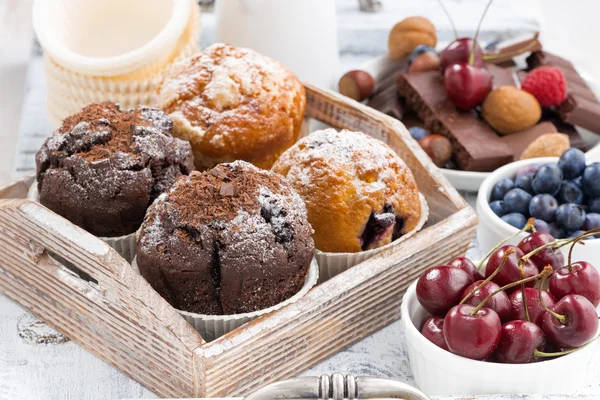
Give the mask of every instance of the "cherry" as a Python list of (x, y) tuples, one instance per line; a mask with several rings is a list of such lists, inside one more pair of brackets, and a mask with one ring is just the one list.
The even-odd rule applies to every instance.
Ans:
[[(472, 38), (460, 38), (450, 43), (444, 50), (442, 50), (439, 55), (440, 61), (440, 67), (442, 74), (445, 72), (446, 68), (454, 64), (461, 63), (468, 63), (473, 47), (474, 42)], [(473, 66), (480, 68), (484, 67), (483, 52), (479, 45), (476, 43), (473, 61)]]
[(518, 364), (534, 362), (537, 358), (535, 352), (544, 350), (546, 340), (542, 330), (535, 324), (531, 322), (520, 320), (515, 320), (504, 324), (501, 329), (501, 338), (494, 354), (495, 359), (499, 362), (504, 363), (513, 363)]
[(500, 318), (496, 312), (490, 309), (485, 307), (478, 309), (471, 305), (461, 304), (451, 308), (444, 319), (443, 328), (444, 337), (446, 341), (448, 348), (452, 353), (475, 360), (483, 360), (490, 356), (494, 351), (500, 340), (501, 334), (501, 323)]
[(446, 265), (428, 268), (420, 277), (417, 282), (416, 291), (417, 297), (420, 303), (427, 311), (433, 315), (443, 315), (451, 308), (459, 302), (461, 295), (465, 288), (471, 284), (471, 279), (467, 273), (461, 269)]
[(471, 109), (482, 103), (486, 96), (492, 89), (492, 84), (493, 78), (487, 69), (473, 66), (466, 63), (458, 63), (450, 66), (444, 71), (444, 85), (448, 98), (459, 108), (466, 110)]
[(483, 275), (479, 271), (472, 261), (465, 257), (459, 256), (450, 261), (449, 265), (455, 267), (459, 268), (466, 272), (470, 277), (472, 282), (483, 279)]
[(426, 338), (434, 344), (443, 349), (448, 351), (448, 347), (444, 338), (443, 329), (444, 317), (435, 316), (428, 319), (424, 324), (421, 332), (425, 338)]
[[(546, 247), (541, 250), (530, 257), (531, 261), (541, 270), (545, 265), (551, 265), (554, 270), (561, 268), (564, 264), (564, 258), (563, 253), (551, 247)], [(551, 242), (556, 241), (554, 237), (548, 233), (538, 231), (533, 233), (522, 239), (518, 246), (524, 254), (528, 254), (541, 247)]]
[(576, 294), (569, 294), (564, 297), (555, 304), (544, 316), (542, 320), (541, 327), (547, 338), (555, 344), (562, 348), (575, 348), (583, 345), (595, 336), (598, 330), (598, 316), (594, 306), (586, 297)]
[[(461, 297), (461, 303), (476, 306), (478, 305), (490, 295), (494, 292), (498, 292), (489, 299), (485, 305), (485, 307), (492, 309), (497, 313), (501, 320), (505, 321), (510, 319), (511, 311), (511, 304), (508, 295), (503, 291), (499, 291), (500, 287), (492, 281), (484, 283), (483, 279), (475, 282), (465, 289)], [(478, 286), (482, 286), (479, 289)]]
[[(493, 278), (493, 281), (502, 286), (515, 282), (525, 277), (525, 278), (533, 276), (538, 273), (538, 269), (534, 263), (530, 260), (523, 261), (523, 265), (524, 277), (519, 264), (519, 260), (524, 254), (518, 247), (511, 245), (504, 245), (494, 252), (490, 257), (487, 264), (485, 272), (487, 277), (491, 276), (501, 264), (506, 255), (508, 254), (505, 265), (501, 268)], [(526, 284), (526, 286), (533, 286), (535, 282), (531, 281)]]
[[(540, 292), (538, 289), (530, 288), (525, 288), (525, 303), (526, 303), (530, 321), (540, 326), (543, 317), (547, 312), (540, 302)], [(521, 290), (516, 290), (510, 294), (509, 299), (511, 306), (510, 320), (527, 320), (527, 317), (525, 313), (525, 306), (523, 302), (523, 294)], [(542, 290), (541, 292), (542, 300), (548, 309), (556, 304), (556, 300), (548, 291)]]
[(586, 297), (596, 308), (600, 303), (600, 275), (594, 266), (589, 263), (584, 261), (573, 263), (558, 269), (549, 279), (549, 290), (555, 297), (560, 299), (570, 294), (578, 294)]

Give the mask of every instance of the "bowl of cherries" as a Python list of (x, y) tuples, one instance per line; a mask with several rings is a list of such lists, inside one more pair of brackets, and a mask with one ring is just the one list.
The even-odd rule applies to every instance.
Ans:
[[(577, 236), (583, 232), (600, 227), (600, 162), (587, 163), (583, 152), (574, 147), (562, 154), (560, 158), (540, 158), (513, 162), (493, 172), (482, 184), (477, 199), (477, 209), (480, 219), (477, 235), (480, 246), (486, 251), (503, 238), (514, 234), (526, 224), (528, 218), (532, 217), (536, 219), (536, 230), (552, 234), (557, 239)], [(587, 260), (600, 268), (600, 235), (588, 237), (573, 249), (575, 258)], [(512, 240), (513, 245), (525, 235), (521, 234)]]
[[(403, 299), (401, 317), (406, 335), (411, 368), (418, 386), (428, 395), (485, 394), (540, 394), (544, 393), (563, 394), (573, 393), (583, 382), (589, 363), (594, 354), (599, 327), (599, 319), (596, 308), (600, 302), (600, 273), (591, 263), (562, 255), (561, 248), (574, 248), (584, 239), (599, 231), (585, 232), (575, 238), (556, 239), (546, 232), (535, 231), (533, 219), (529, 219), (524, 228), (496, 245), (481, 262), (475, 263), (465, 257), (458, 257), (443, 265), (433, 266), (426, 270), (408, 290)], [(527, 235), (515, 245), (506, 244), (520, 233)]]

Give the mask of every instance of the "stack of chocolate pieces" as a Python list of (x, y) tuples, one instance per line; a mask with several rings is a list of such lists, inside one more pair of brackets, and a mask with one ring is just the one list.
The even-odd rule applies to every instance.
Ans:
[[(398, 78), (397, 88), (401, 106), (393, 105), (381, 110), (401, 119), (407, 127), (421, 125), (431, 132), (443, 135), (452, 142), (454, 154), (454, 163), (458, 169), (469, 171), (491, 171), (519, 158), (527, 146), (537, 138), (547, 133), (560, 132), (568, 135), (572, 146), (584, 149), (584, 144), (574, 125), (581, 127), (600, 134), (600, 104), (586, 83), (569, 61), (540, 50), (532, 53), (528, 58), (528, 70), (544, 65), (556, 66), (562, 69), (568, 86), (568, 99), (558, 107), (544, 110), (542, 118), (538, 124), (528, 129), (505, 136), (497, 134), (475, 110), (465, 111), (458, 109), (447, 97), (441, 74), (437, 71), (412, 73), (403, 73)], [(488, 68), (494, 77), (494, 86), (511, 85), (520, 86), (520, 81), (527, 72), (517, 70), (514, 63), (508, 61), (498, 65), (489, 64)], [(413, 113), (421, 120), (415, 123)]]

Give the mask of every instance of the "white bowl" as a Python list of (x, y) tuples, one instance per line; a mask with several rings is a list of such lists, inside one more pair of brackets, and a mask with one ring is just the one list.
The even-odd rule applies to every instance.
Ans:
[(420, 332), (421, 326), (429, 316), (427, 312), (419, 303), (416, 296), (416, 281), (409, 288), (403, 298), (401, 309), (401, 320), (405, 332), (411, 369), (418, 387), (428, 395), (444, 395), (448, 396), (494, 394), (572, 394), (580, 387), (586, 374), (596, 372), (587, 370), (598, 344), (594, 343), (571, 354), (547, 361), (527, 364), (503, 364), (473, 360), (458, 356), (440, 348), (429, 341)]
[[(539, 165), (558, 162), (558, 158), (554, 157), (518, 161), (506, 165), (498, 169), (492, 173), (485, 179), (480, 188), (477, 199), (476, 206), (477, 212), (480, 217), (480, 222), (477, 231), (477, 236), (481, 251), (486, 253), (493, 248), (502, 240), (518, 232), (518, 229), (505, 222), (493, 212), (489, 205), (489, 201), (494, 184), (500, 180), (506, 178), (513, 179), (517, 171), (529, 165)], [(590, 263), (600, 270), (600, 239), (594, 239), (581, 242), (585, 245), (576, 245), (573, 251), (572, 261), (586, 261)], [(524, 233), (506, 243), (515, 245), (528, 234)], [(570, 246), (566, 246), (561, 249), (566, 259)]]
[(167, 54), (180, 37), (186, 26), (191, 9), (189, 0), (36, 0), (33, 7), (33, 26), (40, 43), (45, 51), (62, 66), (82, 74), (104, 76), (112, 76), (130, 72), (152, 63)]

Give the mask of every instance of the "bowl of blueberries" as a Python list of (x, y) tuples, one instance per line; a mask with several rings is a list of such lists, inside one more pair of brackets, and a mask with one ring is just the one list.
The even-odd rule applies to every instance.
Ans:
[[(535, 218), (535, 230), (549, 233), (556, 239), (574, 237), (593, 229), (600, 228), (600, 162), (588, 162), (583, 152), (575, 148), (570, 148), (558, 158), (554, 157), (531, 159), (514, 162), (500, 168), (489, 175), (480, 187), (476, 205), (480, 220), (477, 235), (482, 250), (487, 251), (491, 249), (502, 239), (515, 234), (526, 225), (528, 218)], [(573, 261), (584, 260), (600, 266), (600, 229), (599, 235), (587, 237), (573, 248)], [(517, 244), (527, 233), (522, 233), (507, 243)], [(561, 248), (567, 254), (569, 247)]]

